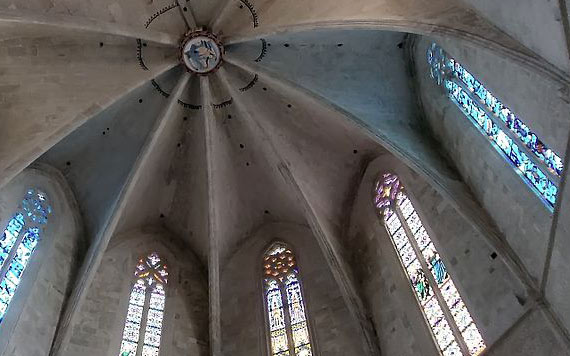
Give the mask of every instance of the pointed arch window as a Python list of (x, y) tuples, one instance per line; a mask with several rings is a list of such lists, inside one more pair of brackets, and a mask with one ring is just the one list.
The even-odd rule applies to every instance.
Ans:
[[(168, 278), (168, 271), (167, 266), (156, 252), (154, 252), (139, 260), (135, 269), (135, 275), (136, 279), (132, 288), (130, 296), (128, 309), (119, 356), (158, 356), (159, 353), (165, 304), (165, 290)], [(144, 333), (140, 332), (144, 329)]]
[(450, 56), (437, 44), (433, 43), (428, 49), (427, 54), (431, 77), (444, 88), (451, 100), (461, 109), (464, 114), (491, 142), (493, 146), (513, 167), (518, 174), (541, 199), (551, 211), (555, 206), (560, 180), (564, 167), (562, 158), (553, 150), (547, 146), (527, 124), (489, 91), (480, 81), (456, 60)]
[(313, 356), (313, 351), (311, 344), (305, 305), (303, 297), (303, 291), (300, 280), (299, 271), (295, 257), (291, 249), (284, 242), (276, 242), (265, 253), (263, 262), (264, 278), (264, 289), (267, 323), (269, 331), (271, 356)]
[(41, 235), (48, 222), (48, 217), (52, 213), (52, 209), (48, 202), (48, 196), (43, 192), (36, 189), (28, 189), (20, 208), (9, 221), (3, 233), (0, 243), (0, 323), (4, 320), (10, 304), (22, 279), (25, 270), (41, 238)]
[(374, 203), (381, 216), (395, 248), (399, 255), (402, 266), (408, 277), (422, 311), (443, 356), (460, 355), (479, 355), (486, 347), (478, 329), (473, 320), (446, 267), (414, 207), (411, 201), (407, 196), (399, 179), (396, 175), (388, 173), (382, 175), (375, 185), (374, 194)]

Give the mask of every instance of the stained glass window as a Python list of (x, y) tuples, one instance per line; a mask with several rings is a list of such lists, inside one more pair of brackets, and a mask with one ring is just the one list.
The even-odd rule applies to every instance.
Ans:
[(23, 274), (36, 247), (40, 240), (43, 229), (48, 222), (48, 218), (52, 211), (46, 194), (36, 189), (29, 189), (26, 193), (20, 208), (8, 222), (0, 241), (0, 323), (2, 322), (8, 310), (10, 304), (22, 279)]
[(411, 201), (406, 194), (398, 177), (390, 172), (381, 176), (375, 185), (374, 194), (374, 203), (382, 217), (385, 226), (391, 238), (410, 283), (441, 352), (443, 356), (458, 355), (477, 355), (483, 352), (486, 346), (469, 312), (453, 282), (444, 262), (438, 252), (423, 224)]
[(295, 257), (291, 249), (285, 243), (277, 242), (272, 245), (265, 254), (263, 263), (265, 299), (272, 356), (313, 356), (313, 351), (311, 345), (302, 288), (299, 278), (299, 272)]
[(550, 148), (511, 110), (497, 98), (472, 74), (434, 42), (429, 48), (427, 54), (431, 75), (438, 85), (442, 85), (451, 99), (462, 111), (469, 120), (492, 142), (494, 147), (511, 163), (519, 175), (544, 202), (551, 209), (555, 206), (560, 179), (564, 168), (563, 160), (555, 151)]
[[(168, 275), (168, 271), (167, 266), (155, 251), (144, 258), (141, 258), (138, 262), (135, 269), (135, 277), (136, 279), (131, 291), (120, 351), (118, 356), (158, 356), (159, 352), (165, 304), (165, 287), (167, 283)], [(140, 334), (144, 328), (144, 335)]]

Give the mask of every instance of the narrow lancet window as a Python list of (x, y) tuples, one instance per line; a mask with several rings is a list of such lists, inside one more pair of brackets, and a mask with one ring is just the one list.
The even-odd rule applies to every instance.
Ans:
[[(154, 252), (143, 258), (138, 261), (135, 271), (135, 281), (131, 291), (120, 351), (119, 356), (158, 356), (159, 353), (165, 304), (165, 288), (167, 283), (168, 273), (167, 267), (157, 253)], [(144, 328), (144, 334), (140, 333)]]
[(299, 275), (299, 271), (294, 254), (288, 246), (280, 241), (272, 245), (265, 254), (263, 263), (264, 275), (265, 302), (270, 341), (271, 356), (312, 356), (313, 352), (311, 345), (302, 288)]
[(20, 208), (9, 221), (3, 233), (0, 243), (0, 324), (5, 317), (11, 302), (15, 294), (24, 272), (41, 237), (42, 232), (48, 222), (48, 218), (52, 211), (46, 194), (36, 189), (29, 189), (26, 193), (25, 197)]
[(472, 74), (434, 42), (428, 49), (427, 55), (431, 76), (438, 84), (443, 86), (451, 100), (461, 109), (464, 114), (491, 142), (495, 148), (507, 161), (511, 163), (519, 175), (543, 201), (552, 210), (555, 204), (560, 180), (564, 167), (562, 158), (542, 141), (522, 120), (497, 98)]
[(426, 320), (430, 327), (441, 353), (446, 356), (457, 355), (478, 355), (486, 348), (485, 344), (467, 308), (453, 282), (446, 267), (414, 207), (411, 201), (407, 196), (399, 179), (396, 175), (388, 173), (383, 175), (375, 185), (374, 196), (374, 202), (383, 220), (385, 226), (399, 255), (401, 263), (410, 281), (411, 286), (415, 293)]

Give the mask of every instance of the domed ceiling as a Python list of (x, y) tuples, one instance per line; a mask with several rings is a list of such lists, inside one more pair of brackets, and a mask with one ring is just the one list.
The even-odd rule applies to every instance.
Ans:
[(338, 235), (349, 213), (353, 191), (367, 162), (388, 150), (437, 183), (455, 182), (455, 176), (437, 150), (422, 122), (413, 88), (407, 32), (466, 38), (475, 43), (494, 38), (487, 45), (512, 53), (528, 53), (481, 18), (450, 0), (427, 1), (419, 0), (342, 3), (330, 0), (289, 1), (261, 0), (230, 0), (204, 1), (172, 0), (26, 1), (0, 0), (0, 115), (4, 129), (0, 134), (0, 187), (33, 162), (50, 164), (61, 171), (73, 187), (91, 242), (107, 228), (112, 217), (117, 218), (115, 233), (158, 224), (189, 243), (205, 263), (214, 229), (219, 239), (220, 256), (226, 256), (263, 222), (283, 221), (301, 224), (329, 224), (327, 234)]
[[(0, 0), (0, 121), (0, 187), (32, 163), (52, 165), (61, 171), (74, 191), (84, 221), (87, 238), (101, 254), (112, 235), (117, 240), (135, 229), (160, 227), (190, 245), (205, 265), (219, 267), (251, 233), (268, 221), (310, 225), (349, 301), (355, 299), (342, 264), (342, 233), (350, 215), (354, 193), (367, 164), (380, 154), (393, 154), (459, 202), (469, 193), (440, 153), (421, 119), (422, 113), (415, 96), (411, 48), (414, 34), (433, 36), (437, 41), (460, 40), (508, 55), (511, 59), (541, 68), (540, 59), (456, 0), (339, 1), (333, 0), (82, 0)], [(481, 222), (486, 215), (477, 207), (473, 212)]]
[(268, 220), (305, 224), (317, 219), (340, 231), (350, 208), (352, 192), (366, 163), (388, 150), (437, 181), (455, 180), (422, 126), (408, 67), (404, 32), (429, 33), (446, 32), (460, 38), (466, 32), (474, 43), (493, 34), (492, 46), (513, 52), (517, 45), (470, 11), (449, 0), (427, 1), (419, 0), (343, 3), (330, 0), (309, 1), (239, 0), (198, 1), (180, 0), (19, 1), (0, 0), (0, 74), (1, 80), (0, 115), (4, 129), (0, 135), (1, 186), (32, 162), (47, 163), (61, 170), (75, 192), (90, 240), (95, 239), (119, 210), (118, 231), (159, 224), (188, 242), (205, 263), (208, 255), (209, 231), (218, 231), (221, 255), (227, 255), (253, 230)]

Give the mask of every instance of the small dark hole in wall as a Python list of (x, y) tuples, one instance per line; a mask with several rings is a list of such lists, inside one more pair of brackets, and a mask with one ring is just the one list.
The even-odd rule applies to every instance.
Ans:
[(100, 47), (103, 47), (104, 45), (103, 41), (102, 43), (101, 41), (99, 44)]
[(240, 144), (240, 146), (239, 144), (240, 148), (244, 149), (243, 148), (245, 147), (244, 144)]
[(243, 5), (240, 5), (239, 8), (242, 9), (243, 9)]
[(398, 43), (397, 47), (401, 49), (402, 47), (403, 49), (403, 42), (399, 42), (401, 43)]
[(271, 43), (267, 43), (267, 46), (271, 46)]
[(246, 166), (249, 166), (251, 164), (248, 162), (246, 162)]
[(293, 106), (290, 104), (288, 104), (287, 107), (290, 108)]
[(139, 103), (142, 103), (143, 101), (142, 97), (141, 99), (138, 100)]
[(494, 260), (498, 256), (496, 252), (494, 252), (490, 254), (490, 258)]
[(470, 253), (470, 249), (466, 249), (464, 252), (465, 255), (468, 255)]
[(526, 298), (524, 298), (518, 295), (515, 295), (518, 302), (521, 306), (524, 306), (526, 303)]
[(353, 154), (357, 154), (358, 152), (358, 150), (354, 149), (353, 152)]
[(228, 119), (232, 119), (232, 115), (228, 115)]
[(183, 121), (187, 121), (188, 118), (187, 117), (183, 117)]
[(104, 135), (107, 133), (104, 131), (101, 133)]
[(289, 45), (290, 44), (286, 43), (285, 42), (284, 47), (289, 47)]
[(66, 163), (67, 166), (70, 166), (71, 164), (70, 160), (69, 162), (68, 160)]
[(183, 11), (186, 12), (188, 11), (187, 7), (183, 7)]
[(265, 214), (269, 214), (271, 213), (267, 210), (265, 210), (264, 212)]
[(147, 47), (147, 43), (143, 43), (143, 47)]
[(165, 217), (164, 214), (161, 213), (160, 216), (160, 218), (164, 218)]
[(338, 43), (337, 45), (338, 47), (342, 47), (343, 45), (343, 43)]
[(262, 90), (267, 91), (267, 88), (265, 87), (262, 88), (264, 89)]
[(181, 147), (181, 143), (179, 143), (178, 142), (177, 147)]

